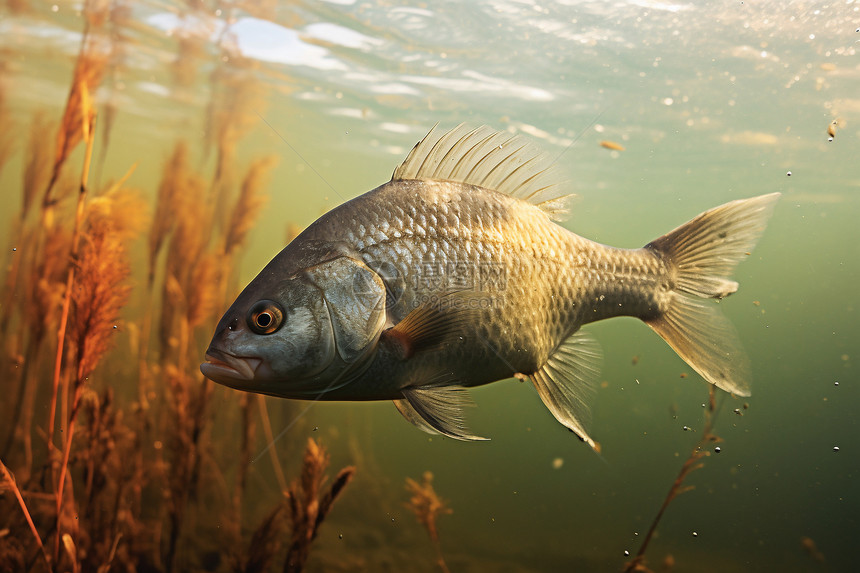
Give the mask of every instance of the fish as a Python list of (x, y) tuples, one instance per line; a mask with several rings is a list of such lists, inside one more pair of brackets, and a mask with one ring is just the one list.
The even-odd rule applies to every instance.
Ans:
[(583, 238), (559, 224), (569, 211), (571, 196), (541, 150), (514, 134), (462, 125), (444, 133), (435, 126), (409, 153), (388, 182), (325, 213), (285, 246), (240, 293), (219, 321), (200, 368), (206, 378), (234, 389), (291, 399), (353, 401), (391, 400), (405, 419), (426, 432), (464, 441), (485, 440), (468, 427), (464, 409), (472, 404), (468, 389), (511, 378), (530, 382), (555, 419), (594, 449), (599, 447), (589, 434), (589, 407), (599, 384), (602, 351), (584, 325), (618, 316), (638, 317), (654, 330), (706, 381), (736, 396), (749, 396), (750, 364), (733, 327), (715, 303), (739, 289), (731, 274), (759, 239), (779, 197), (779, 192), (735, 201), (708, 210), (639, 249), (614, 248)]

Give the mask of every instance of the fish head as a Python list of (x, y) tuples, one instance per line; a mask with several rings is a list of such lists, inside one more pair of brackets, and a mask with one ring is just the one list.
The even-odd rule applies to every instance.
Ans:
[(385, 323), (385, 286), (379, 276), (358, 258), (335, 251), (325, 253), (329, 258), (290, 273), (284, 273), (291, 265), (278, 265), (279, 254), (244, 290), (220, 320), (200, 371), (209, 379), (235, 389), (289, 398), (316, 398), (349, 382), (351, 374), (372, 357)]

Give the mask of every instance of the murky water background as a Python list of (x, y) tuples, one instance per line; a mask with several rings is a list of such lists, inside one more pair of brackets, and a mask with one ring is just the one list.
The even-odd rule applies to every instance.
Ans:
[[(268, 185), (268, 204), (254, 224), (236, 281), (243, 286), (286, 243), (289, 223), (301, 229), (326, 210), (386, 181), (395, 166), (432, 125), (485, 124), (523, 134), (555, 157), (579, 198), (567, 227), (586, 237), (617, 246), (638, 247), (713, 205), (777, 190), (784, 193), (762, 242), (736, 274), (742, 289), (723, 303), (754, 364), (753, 396), (745, 401), (723, 397), (714, 431), (724, 442), (686, 482), (696, 488), (671, 502), (646, 557), (655, 571), (670, 553), (677, 571), (848, 571), (853, 567), (860, 509), (860, 452), (857, 287), (860, 276), (860, 58), (860, 5), (856, 2), (554, 2), (516, 1), (397, 3), (338, 0), (325, 2), (113, 3), (120, 16), (109, 32), (122, 35), (123, 49), (93, 97), (103, 123), (108, 105), (116, 109), (109, 145), (96, 138), (95, 155), (106, 152), (98, 177), (105, 182), (138, 165), (128, 182), (154, 203), (162, 171), (178, 139), (188, 142), (194, 161), (211, 169), (212, 111), (241, 110), (234, 159), (238, 166), (269, 153), (278, 157)], [(307, 568), (316, 571), (438, 571), (431, 542), (408, 509), (404, 480), (432, 470), (434, 487), (454, 512), (438, 518), (441, 547), (452, 571), (619, 571), (638, 545), (702, 428), (707, 387), (658, 337), (637, 321), (620, 319), (588, 327), (604, 347), (605, 363), (591, 433), (602, 445), (602, 460), (554, 421), (531, 387), (511, 380), (475, 390), (470, 427), (493, 441), (469, 444), (427, 436), (407, 424), (389, 403), (294, 405), (267, 398), (278, 451), (288, 476), (294, 475), (307, 437), (319, 438), (333, 457), (330, 472), (352, 463), (358, 472), (322, 526)], [(60, 120), (84, 26), (81, 3), (8, 2), (0, 14), (0, 80), (6, 103), (23, 134), (1, 174), (4, 226), (19, 210), (24, 138), (36, 111)], [(232, 478), (242, 424), (238, 393), (217, 387), (210, 411), (212, 459)], [(245, 536), (281, 498), (261, 429), (257, 429), (242, 516)], [(176, 568), (228, 568), (227, 561), (199, 557), (223, 525), (217, 498), (185, 525)], [(120, 354), (132, 344), (120, 338), (92, 385), (113, 386), (122, 401), (136, 397), (135, 376)], [(134, 282), (145, 283), (144, 240), (133, 250)], [(142, 298), (134, 294), (124, 315), (129, 324), (141, 321)], [(598, 145), (605, 139), (625, 147), (613, 152)], [(7, 247), (23, 248), (16, 237), (4, 237)], [(827, 127), (837, 121), (836, 137), (828, 142)], [(214, 329), (218, 308), (202, 331)], [(68, 162), (78, 172), (80, 150)], [(808, 549), (812, 539), (824, 560)]]

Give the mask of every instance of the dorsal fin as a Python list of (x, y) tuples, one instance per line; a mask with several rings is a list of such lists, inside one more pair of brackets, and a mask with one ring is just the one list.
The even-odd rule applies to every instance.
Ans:
[(406, 158), (394, 171), (391, 181), (404, 180), (445, 180), (465, 183), (490, 189), (522, 199), (539, 207), (556, 220), (567, 212), (567, 201), (574, 196), (563, 192), (555, 168), (547, 162), (545, 157), (536, 147), (509, 133), (496, 131), (488, 126), (483, 126), (473, 129), (462, 124), (447, 132), (439, 132), (436, 126), (413, 148)]

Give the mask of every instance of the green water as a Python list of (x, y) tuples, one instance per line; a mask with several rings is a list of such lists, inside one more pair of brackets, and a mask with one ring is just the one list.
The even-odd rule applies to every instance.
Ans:
[[(860, 276), (860, 58), (860, 2), (811, 2), (516, 1), (397, 3), (342, 1), (277, 3), (265, 27), (240, 7), (192, 12), (157, 1), (131, 4), (134, 46), (117, 78), (98, 91), (97, 102), (116, 96), (120, 104), (103, 178), (117, 177), (138, 161), (130, 183), (153, 197), (163, 164), (178, 137), (200, 146), (211, 92), (210, 73), (219, 63), (218, 32), (231, 22), (239, 51), (260, 64), (244, 79), (260, 87), (252, 124), (236, 150), (239, 157), (277, 154), (268, 205), (254, 229), (242, 262), (240, 283), (245, 284), (284, 245), (286, 222), (308, 225), (322, 212), (386, 181), (395, 166), (432, 125), (482, 124), (523, 133), (556, 159), (578, 199), (567, 227), (583, 236), (616, 246), (638, 247), (706, 209), (729, 200), (777, 191), (783, 194), (765, 236), (736, 274), (741, 290), (721, 304), (740, 334), (753, 365), (753, 394), (746, 402), (725, 396), (715, 426), (722, 448), (685, 482), (696, 487), (671, 502), (647, 555), (654, 570), (671, 553), (678, 571), (847, 571), (853, 569), (860, 513), (860, 450), (857, 287)], [(603, 445), (599, 458), (554, 420), (531, 387), (511, 380), (476, 389), (469, 425), (491, 443), (463, 443), (426, 435), (405, 422), (390, 403), (314, 403), (277, 443), (295, 459), (308, 436), (320, 437), (332, 453), (332, 470), (354, 462), (360, 475), (324, 523), (308, 569), (316, 571), (435, 571), (433, 547), (405, 503), (404, 479), (433, 471), (435, 488), (454, 511), (438, 519), (442, 550), (452, 571), (618, 571), (637, 547), (702, 428), (706, 386), (658, 337), (638, 321), (618, 319), (588, 327), (604, 347), (605, 363), (590, 434)], [(1, 76), (10, 104), (24, 124), (37, 106), (61, 115), (82, 26), (78, 3), (36, 3), (28, 11), (0, 13)], [(280, 499), (268, 458), (262, 456), (251, 469), (250, 521)], [(189, 85), (177, 87), (170, 71), (182, 31), (207, 37)], [(14, 156), (3, 173), (3, 203), (17, 210), (20, 158)], [(234, 396), (223, 390), (220, 432), (229, 434), (239, 415), (225, 410)], [(813, 539), (826, 561), (818, 563), (800, 544), (804, 536)], [(274, 417), (277, 434), (300, 410)], [(605, 139), (625, 146), (619, 153), (598, 146)], [(839, 119), (835, 141), (828, 142), (827, 125)]]

